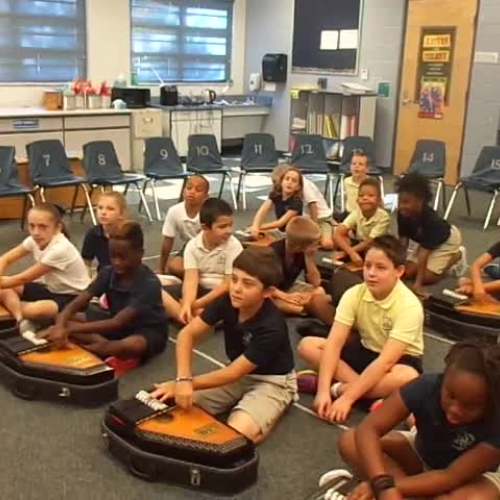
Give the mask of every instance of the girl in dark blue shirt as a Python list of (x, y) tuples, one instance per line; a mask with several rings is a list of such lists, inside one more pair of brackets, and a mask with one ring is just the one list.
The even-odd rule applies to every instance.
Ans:
[[(462, 499), (500, 500), (500, 494), (500, 410), (500, 346), (482, 346), (464, 341), (453, 346), (445, 359), (446, 367), (444, 374), (424, 374), (402, 388), (385, 401), (379, 410), (372, 413), (356, 428), (345, 432), (339, 440), (339, 450), (345, 461), (365, 479), (348, 498), (352, 499), (371, 498), (444, 498), (440, 495), (452, 495), (445, 498)], [(416, 428), (409, 432), (391, 430), (406, 419), (411, 413), (416, 417)]]
[[(261, 205), (254, 218), (252, 225), (247, 229), (256, 240), (260, 231), (276, 229), (284, 231), (288, 222), (294, 217), (298, 215), (302, 215), (303, 205), (303, 180), (301, 172), (298, 168), (291, 166), (284, 169), (269, 194), (269, 198)], [(262, 223), (273, 206), (274, 208), (276, 220), (268, 223)]]

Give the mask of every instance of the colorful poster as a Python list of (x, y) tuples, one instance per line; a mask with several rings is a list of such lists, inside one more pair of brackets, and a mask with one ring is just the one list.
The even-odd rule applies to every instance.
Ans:
[(455, 28), (450, 27), (446, 28), (423, 28), (422, 33), (417, 88), (417, 97), (419, 104), (419, 118), (442, 119), (445, 107), (448, 102), (451, 79), (455, 33)]

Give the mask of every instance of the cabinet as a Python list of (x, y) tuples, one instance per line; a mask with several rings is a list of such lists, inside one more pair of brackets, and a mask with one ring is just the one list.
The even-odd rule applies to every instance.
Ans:
[(170, 111), (169, 129), (167, 133), (172, 138), (180, 156), (186, 156), (188, 152), (188, 136), (194, 134), (210, 134), (215, 135), (219, 149), (221, 148), (222, 130), (222, 110), (218, 109), (213, 109), (209, 110), (174, 110)]
[(21, 159), (27, 158), (26, 145), (32, 142), (40, 140), (58, 140), (63, 141), (63, 122), (61, 117), (50, 118), (32, 117), (26, 118), (21, 117), (17, 118), (0, 118), (0, 146), (14, 146), (16, 149), (16, 156)]
[(107, 140), (112, 141), (116, 150), (121, 165), (124, 170), (128, 170), (132, 169), (131, 152), (130, 119), (129, 115), (114, 115), (112, 116), (64, 117), (64, 138), (65, 150), (79, 154), (83, 154), (83, 145), (91, 141), (102, 140)]
[(161, 137), (163, 132), (162, 121), (162, 111), (158, 109), (154, 109), (146, 108), (132, 111), (132, 159), (133, 169), (137, 172), (142, 172), (144, 165), (144, 147), (145, 149), (144, 139), (152, 137)]
[(290, 133), (292, 139), (294, 134), (304, 133), (311, 134), (319, 134), (325, 138), (342, 140), (349, 136), (359, 135), (374, 138), (377, 94), (348, 94), (341, 92), (334, 92), (314, 90), (301, 90), (292, 92)]

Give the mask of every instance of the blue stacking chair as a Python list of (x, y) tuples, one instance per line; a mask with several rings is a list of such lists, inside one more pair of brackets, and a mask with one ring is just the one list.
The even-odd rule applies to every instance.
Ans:
[(324, 141), (320, 135), (310, 134), (298, 134), (294, 136), (295, 140), (290, 160), (290, 164), (300, 169), (304, 175), (309, 175), (314, 174), (325, 175), (325, 196), (329, 189), (330, 195), (330, 205), (332, 208), (334, 203), (333, 188), (333, 179), (338, 176), (338, 172), (334, 170), (332, 164), (327, 161)]
[(375, 146), (373, 140), (367, 136), (350, 136), (342, 140), (342, 155), (339, 168), (340, 174), (335, 191), (335, 198), (340, 187), (341, 207), (341, 211), (345, 212), (345, 203), (344, 180), (346, 176), (350, 175), (350, 165), (353, 154), (357, 151), (361, 152), (367, 156), (370, 162), (370, 166), (367, 173), (371, 176), (377, 177), (380, 183), (382, 200), (384, 196), (383, 171), (377, 166), (375, 154)]
[(144, 173), (146, 180), (143, 185), (143, 192), (145, 193), (148, 186), (150, 183), (153, 195), (157, 218), (161, 221), (161, 216), (158, 197), (155, 189), (157, 181), (176, 179), (184, 179), (181, 189), (179, 199), (182, 200), (182, 193), (187, 180), (190, 174), (185, 170), (171, 137), (154, 137), (145, 139), (144, 162)]
[(35, 206), (34, 194), (34, 190), (22, 184), (19, 179), (16, 159), (15, 158), (15, 148), (12, 146), (0, 146), (0, 198), (23, 197), (23, 210), (21, 218), (21, 228), (24, 228), (24, 223), (29, 200), (32, 206)]
[(26, 148), (28, 155), (30, 172), (35, 189), (35, 192), (39, 191), (41, 200), (45, 202), (45, 190), (51, 188), (70, 187), (74, 187), (74, 194), (71, 206), (71, 215), (73, 213), (79, 187), (84, 191), (86, 203), (82, 216), (85, 212), (85, 208), (89, 208), (93, 223), (96, 224), (96, 220), (92, 207), (91, 199), (86, 179), (80, 176), (75, 175), (71, 170), (70, 163), (65, 151), (63, 144), (58, 140), (41, 140), (28, 144)]
[(112, 141), (105, 141), (93, 141), (84, 145), (83, 149), (84, 155), (83, 164), (86, 177), (92, 193), (95, 188), (100, 187), (103, 192), (105, 187), (109, 187), (121, 185), (125, 185), (124, 196), (126, 196), (129, 186), (134, 185), (138, 191), (142, 204), (145, 208), (147, 216), (151, 223), (153, 220), (141, 185), (145, 180), (145, 176), (133, 173), (124, 173), (120, 164)]
[(241, 163), (239, 170), (239, 175), (237, 193), (237, 201), (239, 202), (241, 191), (243, 198), (243, 210), (246, 210), (246, 175), (267, 173), (272, 172), (278, 163), (279, 157), (275, 145), (275, 140), (273, 135), (265, 133), (250, 133), (245, 136), (243, 144)]
[(232, 181), (231, 168), (225, 165), (218, 148), (215, 135), (210, 134), (193, 134), (188, 137), (187, 171), (204, 175), (221, 174), (221, 182), (219, 192), (219, 198), (222, 196), (225, 180), (229, 182), (234, 208), (237, 209), (237, 199)]
[[(491, 200), (484, 220), (483, 231), (488, 227), (496, 202), (497, 198), (500, 193), (500, 147), (494, 146), (485, 146), (481, 151), (474, 168), (470, 176), (462, 178), (454, 188), (448, 205), (445, 214), (444, 219), (448, 218), (453, 207), (457, 195), (460, 189), (463, 189), (465, 198), (468, 215), (470, 216), (471, 210), (468, 190), (473, 190), (491, 194)], [(500, 226), (500, 218), (496, 224)]]
[(408, 173), (418, 173), (426, 177), (431, 181), (437, 183), (436, 191), (434, 199), (434, 210), (438, 209), (441, 195), (442, 193), (443, 206), (446, 210), (446, 190), (444, 179), (446, 168), (446, 146), (443, 141), (423, 139), (417, 141), (414, 152), (412, 156)]

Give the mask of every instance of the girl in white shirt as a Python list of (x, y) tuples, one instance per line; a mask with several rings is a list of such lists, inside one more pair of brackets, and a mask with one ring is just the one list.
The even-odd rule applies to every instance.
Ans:
[[(31, 209), (28, 214), (28, 227), (30, 236), (17, 246), (0, 257), (0, 301), (19, 323), (24, 320), (46, 321), (54, 317), (81, 292), (88, 287), (90, 280), (85, 264), (79, 252), (66, 237), (61, 213), (57, 207), (47, 202)], [(7, 267), (29, 255), (33, 256), (35, 263), (20, 273), (10, 276), (3, 276)], [(22, 330), (26, 329), (26, 323), (20, 325)]]

